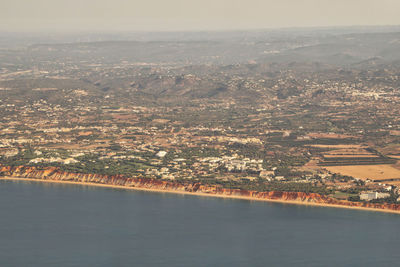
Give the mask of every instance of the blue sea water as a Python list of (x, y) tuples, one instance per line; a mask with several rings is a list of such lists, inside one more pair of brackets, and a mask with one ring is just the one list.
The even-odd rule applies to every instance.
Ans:
[(0, 266), (200, 266), (400, 266), (400, 215), (356, 210), (302, 206), (284, 204), (157, 193), (85, 186), (16, 181), (0, 181)]

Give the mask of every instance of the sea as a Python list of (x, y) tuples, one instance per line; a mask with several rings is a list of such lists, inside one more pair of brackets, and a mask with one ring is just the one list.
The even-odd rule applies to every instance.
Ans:
[(0, 185), (0, 266), (59, 266), (252, 266), (400, 266), (400, 215), (368, 211), (319, 207), (174, 194), (145, 192), (129, 190), (77, 185), (1, 180)]

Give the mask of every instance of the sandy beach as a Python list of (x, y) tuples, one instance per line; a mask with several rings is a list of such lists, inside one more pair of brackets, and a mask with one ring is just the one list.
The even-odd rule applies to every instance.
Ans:
[(281, 203), (285, 204), (298, 205), (315, 206), (322, 207), (335, 208), (354, 209), (359, 210), (379, 212), (400, 214), (400, 211), (385, 209), (359, 207), (340, 205), (322, 203), (308, 202), (296, 201), (284, 200), (270, 199), (266, 199), (251, 197), (240, 196), (230, 195), (214, 194), (210, 193), (188, 192), (181, 191), (177, 190), (165, 190), (136, 187), (121, 186), (104, 184), (85, 182), (62, 181), (50, 180), (27, 178), (5, 177), (1, 177), (0, 180), (23, 181), (37, 182), (48, 183), (61, 184), (80, 185), (111, 188), (142, 191), (163, 193), (180, 194), (198, 196), (237, 199), (252, 201), (259, 201)]

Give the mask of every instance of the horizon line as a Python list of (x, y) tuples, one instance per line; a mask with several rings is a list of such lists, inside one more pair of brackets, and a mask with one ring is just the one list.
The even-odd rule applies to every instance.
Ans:
[(0, 29), (0, 33), (19, 34), (72, 34), (87, 33), (96, 34), (103, 33), (101, 34), (124, 33), (190, 33), (235, 32), (281, 31), (318, 30), (344, 29), (369, 28), (393, 28), (400, 27), (400, 24), (356, 24), (352, 25), (334, 25), (312, 26), (286, 26), (280, 27), (240, 28), (202, 29), (177, 29), (165, 30), (161, 29), (147, 30), (131, 29), (133, 30), (125, 29), (108, 29), (104, 30), (98, 29), (56, 29), (58, 28), (50, 29), (29, 29), (25, 30), (21, 29), (15, 29), (11, 30), (5, 29)]

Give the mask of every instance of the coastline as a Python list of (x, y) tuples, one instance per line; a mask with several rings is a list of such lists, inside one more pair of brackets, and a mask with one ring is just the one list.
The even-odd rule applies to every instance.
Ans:
[(389, 213), (396, 214), (400, 214), (399, 210), (382, 209), (376, 208), (354, 206), (350, 206), (335, 204), (320, 203), (314, 202), (295, 201), (291, 200), (275, 199), (270, 199), (253, 197), (232, 195), (227, 195), (210, 193), (194, 192), (190, 192), (177, 190), (173, 190), (169, 189), (167, 190), (150, 188), (127, 186), (123, 186), (107, 184), (88, 182), (65, 181), (44, 179), (30, 178), (8, 177), (0, 177), (0, 181), (2, 180), (17, 181), (26, 181), (48, 183), (62, 184), (79, 185), (120, 189), (142, 191), (148, 192), (163, 193), (177, 194), (197, 196), (208, 197), (222, 198), (237, 199), (251, 201), (258, 201), (279, 203), (283, 204), (300, 205), (321, 207), (336, 208), (369, 211)]

